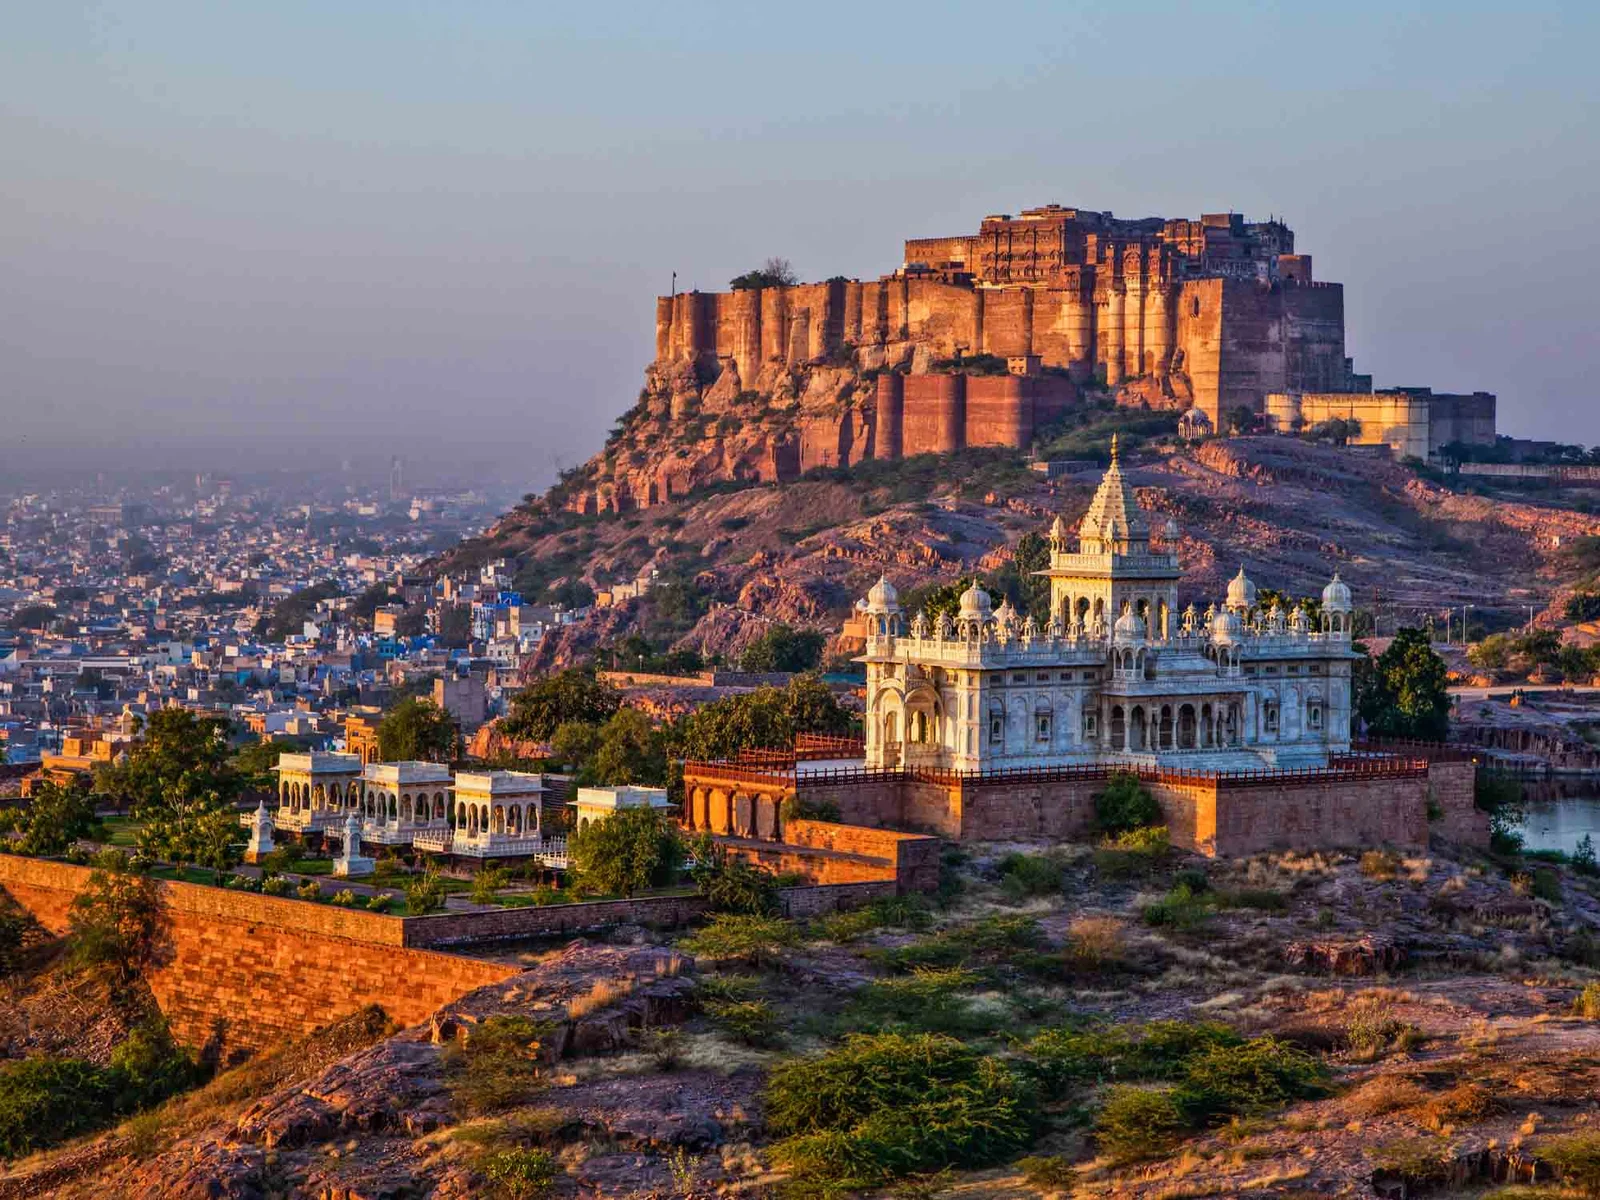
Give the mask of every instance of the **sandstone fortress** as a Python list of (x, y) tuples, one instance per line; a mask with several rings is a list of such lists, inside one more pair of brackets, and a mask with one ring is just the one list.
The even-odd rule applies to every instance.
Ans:
[(1023, 448), (1090, 391), (1124, 403), (1187, 411), (1190, 430), (1223, 431), (1235, 410), (1281, 415), (1285, 432), (1304, 417), (1358, 408), (1375, 416), (1366, 440), (1405, 452), (1447, 444), (1458, 426), (1481, 439), (1485, 412), (1492, 442), (1494, 397), (1485, 395), (1371, 402), (1372, 378), (1354, 374), (1345, 350), (1343, 286), (1314, 279), (1312, 256), (1296, 252), (1294, 233), (1283, 221), (1249, 222), (1233, 212), (1188, 219), (1117, 219), (1110, 213), (1053, 205), (983, 218), (976, 233), (907, 240), (898, 269), (872, 282), (837, 277), (820, 283), (742, 287), (722, 293), (686, 292), (657, 298), (655, 352), (641, 397), (603, 453), (585, 467), (562, 501), (577, 512), (617, 511), (659, 504), (712, 481), (790, 479), (810, 469), (988, 446)]

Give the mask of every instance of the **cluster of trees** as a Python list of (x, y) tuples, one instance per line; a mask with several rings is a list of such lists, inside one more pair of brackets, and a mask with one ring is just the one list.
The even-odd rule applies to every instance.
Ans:
[(387, 761), (417, 761), (448, 762), (457, 757), (461, 741), (460, 729), (454, 719), (430, 699), (416, 696), (408, 696), (388, 710), (380, 722), (377, 731), (380, 757)]
[(1491, 635), (1470, 647), (1467, 656), (1471, 664), (1488, 672), (1506, 672), (1527, 676), (1539, 670), (1558, 673), (1566, 681), (1585, 682), (1600, 674), (1600, 647), (1586, 648), (1564, 643), (1556, 630), (1539, 629), (1523, 633), (1500, 633)]
[(1345, 445), (1360, 439), (1362, 431), (1362, 425), (1359, 419), (1353, 417), (1343, 418), (1336, 417), (1318, 423), (1303, 431), (1302, 436), (1313, 440), (1326, 441), (1338, 445)]
[(813, 675), (799, 674), (784, 688), (768, 687), (718, 700), (694, 713), (657, 727), (645, 714), (622, 705), (620, 692), (599, 680), (591, 670), (576, 668), (543, 677), (516, 695), (500, 728), (508, 737), (548, 743), (553, 764), (575, 771), (581, 783), (596, 785), (669, 785), (669, 760), (733, 757), (742, 749), (787, 749), (798, 733), (846, 734), (855, 726), (852, 717), (841, 708), (826, 685)]
[(734, 277), (729, 284), (731, 290), (744, 290), (778, 286), (792, 286), (799, 283), (799, 277), (788, 259), (780, 257), (771, 257), (760, 267)]

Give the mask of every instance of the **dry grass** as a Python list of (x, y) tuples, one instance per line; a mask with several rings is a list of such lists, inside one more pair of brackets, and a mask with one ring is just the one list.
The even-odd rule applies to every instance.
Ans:
[(612, 1006), (632, 993), (636, 986), (633, 980), (606, 979), (596, 982), (587, 993), (574, 997), (566, 1006), (569, 1019), (575, 1020)]
[(1343, 1098), (1342, 1105), (1353, 1117), (1369, 1119), (1413, 1108), (1428, 1102), (1429, 1093), (1415, 1080), (1405, 1076), (1387, 1074), (1368, 1080)]
[(1418, 1107), (1417, 1116), (1422, 1123), (1431, 1129), (1438, 1130), (1479, 1122), (1503, 1110), (1505, 1106), (1486, 1088), (1478, 1083), (1464, 1082), (1430, 1097)]
[(1097, 969), (1116, 963), (1126, 956), (1126, 927), (1124, 921), (1108, 916), (1086, 916), (1074, 919), (1067, 928), (1068, 956), (1074, 963), (1089, 968)]

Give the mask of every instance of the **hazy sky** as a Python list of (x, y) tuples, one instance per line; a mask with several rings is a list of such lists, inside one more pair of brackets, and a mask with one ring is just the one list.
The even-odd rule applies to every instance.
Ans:
[(536, 483), (595, 449), (614, 417), (632, 404), (653, 346), (654, 298), (671, 280), (711, 290), (770, 255), (788, 256), (805, 277), (874, 276), (897, 267), (903, 237), (968, 232), (983, 214), (1055, 201), (1135, 216), (1230, 210), (1285, 217), (1322, 278), (1346, 283), (1347, 350), (1380, 383), (1498, 392), (1502, 432), (1599, 442), (1600, 314), (1593, 277), (1600, 247), (1599, 4), (1366, 2), (1202, 5), (1118, 3), (788, 3), (321, 0), (142, 0), (113, 4), (0, 0), (0, 465), (66, 445), (178, 456), (191, 447), (270, 454), (317, 442), (501, 461)]

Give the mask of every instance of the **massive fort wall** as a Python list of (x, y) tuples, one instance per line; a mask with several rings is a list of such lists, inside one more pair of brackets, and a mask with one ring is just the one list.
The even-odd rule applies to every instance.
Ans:
[(1344, 352), (1343, 286), (1314, 280), (1311, 256), (1295, 253), (1293, 233), (1279, 221), (1249, 223), (1232, 213), (1191, 220), (1116, 220), (1110, 214), (1053, 206), (983, 219), (976, 234), (907, 240), (900, 267), (885, 277), (676, 294), (657, 298), (655, 354), (639, 404), (563, 502), (583, 512), (649, 507), (715, 481), (779, 481), (813, 469), (985, 446), (1027, 447), (1038, 429), (1060, 417), (1091, 386), (1108, 388), (1125, 402), (1198, 409), (1218, 428), (1237, 407), (1259, 412), (1270, 392), (1345, 392), (1355, 387)]
[(732, 365), (743, 385), (752, 386), (766, 363), (796, 364), (865, 349), (878, 366), (899, 342), (925, 345), (936, 359), (960, 355), (1033, 356), (1081, 381), (1099, 377), (1112, 387), (1137, 376), (1163, 381), (1176, 371), (1188, 377), (1196, 404), (1212, 418), (1240, 403), (1258, 410), (1268, 391), (1335, 391), (1345, 387), (1342, 285), (1313, 281), (1311, 256), (1293, 254), (1293, 233), (1277, 221), (1250, 225), (1234, 214), (1207, 216), (1198, 221), (1114, 221), (1109, 215), (1051, 206), (1013, 217), (989, 217), (975, 236), (910, 240), (899, 272), (874, 281), (845, 280), (660, 297), (657, 302), (656, 359)]

